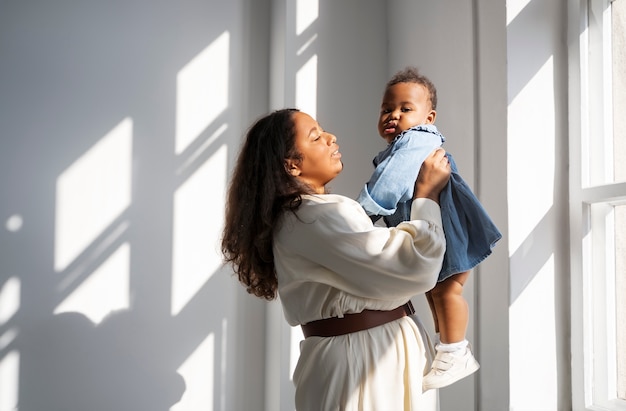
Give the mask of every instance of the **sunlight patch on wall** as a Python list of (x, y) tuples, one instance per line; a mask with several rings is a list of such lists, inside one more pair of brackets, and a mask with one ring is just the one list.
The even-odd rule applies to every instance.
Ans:
[(18, 334), (17, 329), (13, 328), (8, 330), (5, 333), (0, 336), (0, 351), (6, 349), (10, 344), (14, 342)]
[(506, 21), (507, 27), (517, 16), (532, 0), (506, 0)]
[(311, 25), (318, 18), (319, 14), (319, 0), (297, 0), (296, 7), (296, 35), (299, 35)]
[(130, 247), (128, 243), (124, 243), (97, 269), (87, 277), (83, 283), (77, 288), (54, 310), (54, 314), (66, 312), (78, 312), (83, 314), (97, 325), (111, 312), (129, 308), (130, 252)]
[(186, 388), (181, 401), (170, 408), (170, 411), (183, 411), (196, 410), (213, 411), (214, 381), (214, 355), (215, 335), (211, 332), (207, 337), (186, 360), (177, 371), (185, 380)]
[(297, 108), (315, 118), (316, 118), (317, 99), (317, 74), (318, 60), (317, 55), (313, 55), (296, 73), (296, 84), (295, 99)]
[(0, 394), (0, 410), (5, 411), (12, 411), (18, 409), (18, 401), (19, 389), (18, 385), (19, 379), (19, 369), (20, 357), (19, 352), (14, 350), (10, 352), (0, 360)]
[(518, 94), (508, 107), (508, 170), (509, 238), (510, 256), (518, 249), (554, 204), (556, 161), (556, 144), (554, 78), (553, 60), (551, 56), (537, 73)]
[(197, 161), (216, 140), (225, 133), (228, 128), (228, 124), (223, 124), (214, 131), (211, 136), (204, 141), (194, 152), (184, 156), (184, 160), (180, 166), (176, 169), (176, 174), (180, 176), (193, 165), (193, 163)]
[[(0, 357), (0, 411), (6, 411), (17, 410), (19, 389), (19, 351), (13, 350)], [(0, 290), (0, 327), (6, 324), (16, 314), (20, 307), (21, 282), (18, 278), (12, 277), (4, 284)], [(18, 333), (15, 328), (10, 328), (0, 335), (0, 353), (14, 342)]]
[(10, 277), (4, 284), (0, 290), (0, 326), (5, 324), (13, 317), (20, 307), (21, 285), (20, 279), (16, 277)]
[(300, 344), (304, 337), (301, 327), (291, 327), (290, 332), (290, 350), (289, 367), (289, 376), (292, 380), (294, 373), (300, 354)]
[(230, 37), (229, 32), (225, 31), (220, 36), (182, 68), (177, 75), (176, 128), (175, 147), (176, 155), (182, 152), (228, 107), (229, 75), (229, 59)]
[(220, 404), (221, 410), (226, 410), (226, 390), (227, 378), (226, 380), (227, 362), (228, 354), (227, 349), (229, 345), (228, 342), (228, 323), (226, 318), (222, 318), (222, 327), (221, 334), (222, 332), (221, 347), (221, 355), (220, 374), (221, 378), (220, 391)]
[[(510, 388), (511, 410), (526, 410), (537, 409), (554, 410), (558, 409), (555, 393), (557, 392), (556, 316), (554, 303), (555, 287), (554, 281), (555, 277), (554, 256), (552, 254), (546, 263), (511, 306), (509, 311), (510, 324), (514, 324), (510, 329), (510, 349), (515, 355), (510, 356)], [(534, 394), (528, 396), (529, 391)], [(542, 406), (537, 408), (537, 403)]]
[(131, 118), (125, 118), (90, 149), (62, 173), (57, 180), (56, 197), (54, 269), (59, 272), (63, 270), (114, 220), (129, 206), (131, 197), (131, 167), (132, 133), (133, 124)]
[(296, 54), (297, 56), (301, 56), (306, 50), (314, 44), (318, 37), (318, 33), (314, 33), (297, 51)]
[(227, 163), (227, 145), (222, 145), (186, 182), (179, 187), (174, 196), (173, 238), (172, 297), (171, 315), (175, 316), (205, 284), (222, 263), (222, 258), (218, 244), (223, 224), (224, 206), (224, 200), (226, 189)]
[(6, 220), (5, 224), (5, 228), (10, 232), (16, 232), (20, 230), (22, 228), (23, 224), (23, 219), (21, 215), (16, 214), (11, 216)]

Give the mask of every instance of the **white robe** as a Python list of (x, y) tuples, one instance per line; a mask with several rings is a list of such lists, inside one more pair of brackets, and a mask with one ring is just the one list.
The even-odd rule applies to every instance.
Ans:
[[(411, 220), (391, 228), (375, 226), (357, 202), (342, 195), (305, 195), (296, 216), (287, 212), (274, 237), (274, 256), (278, 280), (278, 290), (286, 321), (294, 327), (312, 321), (365, 310), (391, 310), (405, 303), (413, 296), (424, 293), (435, 285), (445, 250), (445, 239), (442, 227), (440, 209), (436, 203), (427, 199), (418, 199), (412, 203)], [(408, 317), (371, 329), (336, 337), (309, 337), (301, 342), (299, 359), (293, 378), (296, 389), (296, 410), (389, 411), (415, 410), (430, 411), (436, 410), (436, 390), (422, 394), (422, 379), (427, 369), (427, 353), (430, 348), (424, 341), (415, 322)]]

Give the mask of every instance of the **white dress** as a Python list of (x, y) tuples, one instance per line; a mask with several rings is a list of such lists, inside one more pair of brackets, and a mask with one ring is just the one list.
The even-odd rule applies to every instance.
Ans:
[[(357, 202), (343, 195), (305, 195), (296, 216), (288, 212), (275, 233), (273, 250), (278, 280), (278, 290), (286, 321), (294, 327), (315, 320), (360, 312), (365, 309), (391, 310), (405, 303), (413, 296), (424, 293), (435, 285), (445, 249), (445, 237), (442, 229), (440, 209), (436, 203), (427, 199), (418, 199), (412, 203), (411, 220), (390, 228), (375, 226)], [(397, 320), (371, 329), (336, 337), (309, 337), (301, 342), (299, 359), (293, 378), (296, 389), (296, 410), (301, 411), (313, 410), (372, 411), (396, 411), (409, 410), (432, 411), (436, 410), (436, 390), (422, 394), (422, 379), (425, 372), (427, 347), (415, 322), (407, 316)]]

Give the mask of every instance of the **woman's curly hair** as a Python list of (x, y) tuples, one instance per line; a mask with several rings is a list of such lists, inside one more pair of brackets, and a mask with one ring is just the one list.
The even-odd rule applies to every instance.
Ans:
[(295, 145), (294, 113), (299, 110), (288, 108), (273, 112), (257, 120), (248, 131), (237, 160), (227, 194), (225, 221), (221, 247), (225, 262), (232, 265), (239, 280), (250, 294), (269, 300), (276, 298), (277, 292), (277, 280), (273, 252), (273, 234), (281, 216), (286, 211), (295, 211), (301, 204), (301, 195), (312, 191), (307, 186), (300, 182), (287, 171), (286, 164), (288, 158), (299, 162), (302, 158)]

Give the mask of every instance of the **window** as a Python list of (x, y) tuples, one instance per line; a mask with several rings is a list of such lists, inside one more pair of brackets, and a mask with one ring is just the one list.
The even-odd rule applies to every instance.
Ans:
[(626, 18), (626, 0), (570, 1), (570, 79), (570, 199), (572, 314), (572, 389), (574, 409), (601, 410), (626, 410), (626, 115)]
[[(614, 0), (611, 5), (611, 15), (612, 27), (611, 31), (612, 45), (613, 122), (615, 181), (626, 181), (626, 118), (624, 114), (626, 110), (626, 0)], [(626, 401), (626, 205), (622, 204), (614, 207), (615, 211), (615, 262), (616, 284), (616, 314), (617, 372), (617, 397)]]

